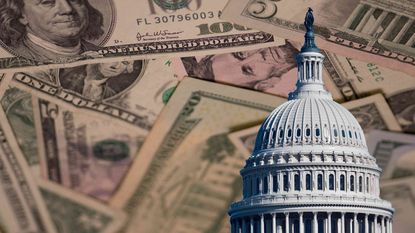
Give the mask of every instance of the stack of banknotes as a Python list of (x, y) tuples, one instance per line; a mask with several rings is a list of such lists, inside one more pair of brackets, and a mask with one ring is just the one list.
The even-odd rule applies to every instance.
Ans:
[(411, 233), (415, 227), (415, 83), (415, 0), (347, 1), (321, 0), (309, 1), (287, 0), (0, 0), (0, 161), (0, 232), (15, 233), (84, 233), (88, 232), (181, 233), (230, 233), (228, 213), (229, 204), (241, 198), (242, 188), (239, 172), (252, 150), (259, 125), (272, 110), (287, 100), (288, 93), (294, 89), (297, 78), (296, 55), (302, 46), (304, 31), (303, 20), (308, 7), (314, 9), (316, 42), (325, 56), (324, 71), (325, 84), (335, 100), (351, 111), (365, 131), (369, 150), (383, 170), (381, 196), (391, 202), (396, 210), (393, 227), (394, 233)]

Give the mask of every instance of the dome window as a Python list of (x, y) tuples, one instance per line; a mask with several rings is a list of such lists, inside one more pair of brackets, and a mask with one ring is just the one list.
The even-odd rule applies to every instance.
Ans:
[(260, 180), (258, 177), (256, 180), (255, 193), (255, 195), (259, 194), (260, 186)]
[(311, 191), (311, 175), (310, 174), (306, 174), (306, 190)]
[(323, 190), (323, 176), (322, 174), (318, 174), (317, 179), (317, 186), (318, 190)]
[(367, 177), (366, 180), (366, 192), (369, 193), (369, 177)]
[(316, 128), (316, 136), (319, 137), (320, 135), (320, 129), (318, 128)]
[(350, 178), (350, 191), (354, 192), (355, 190), (354, 179), (354, 175), (351, 175)]
[(334, 136), (334, 137), (338, 137), (338, 134), (337, 129), (334, 128), (333, 132)]
[(284, 132), (284, 130), (280, 129), (280, 131), (279, 138), (283, 138)]
[(288, 129), (288, 135), (287, 133), (288, 138), (291, 138), (292, 134), (292, 130), (290, 129)]
[(283, 179), (283, 181), (284, 191), (288, 192), (289, 190), (289, 185), (288, 174), (284, 174)]
[(359, 178), (359, 192), (363, 192), (363, 178), (361, 175)]
[(297, 137), (300, 137), (301, 135), (301, 130), (302, 129), (298, 128), (296, 134)]
[(295, 174), (294, 179), (295, 192), (296, 191), (300, 191), (301, 184), (300, 180), (300, 176), (299, 174)]
[(264, 194), (268, 193), (268, 178), (266, 175), (263, 179), (263, 188), (262, 193)]
[(306, 130), (306, 135), (308, 138), (311, 134), (311, 130), (312, 129), (308, 128)]
[(348, 133), (349, 131), (349, 138), (352, 138), (352, 133), (349, 129)]
[(345, 191), (345, 177), (342, 173), (342, 175), (340, 175), (340, 189), (341, 191)]
[(276, 192), (278, 191), (278, 176), (277, 175), (273, 175), (272, 179), (273, 177), (273, 191)]
[(342, 132), (342, 137), (345, 138), (346, 137), (345, 130), (343, 128), (341, 132)]
[(331, 174), (329, 176), (329, 190), (334, 190), (334, 176), (335, 175)]

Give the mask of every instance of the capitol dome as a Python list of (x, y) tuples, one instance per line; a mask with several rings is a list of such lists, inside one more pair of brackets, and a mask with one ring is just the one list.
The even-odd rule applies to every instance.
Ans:
[(379, 197), (380, 190), (379, 181), (381, 170), (376, 163), (376, 159), (369, 154), (362, 129), (354, 116), (341, 105), (333, 101), (330, 93), (325, 90), (322, 75), (322, 65), (324, 57), (315, 45), (312, 24), (312, 12), (308, 11), (305, 24), (307, 31), (304, 45), (297, 57), (298, 69), (298, 79), (295, 91), (290, 94), (287, 102), (275, 109), (265, 120), (259, 130), (254, 149), (241, 172), (243, 180), (243, 200), (232, 204), (229, 210), (232, 233), (367, 233), (392, 233), (392, 221), (393, 209), (390, 203)]

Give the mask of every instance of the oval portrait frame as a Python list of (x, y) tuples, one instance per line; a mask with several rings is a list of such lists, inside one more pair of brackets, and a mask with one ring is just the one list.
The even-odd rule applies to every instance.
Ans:
[[(103, 23), (102, 30), (104, 31), (103, 35), (98, 38), (94, 40), (87, 40), (87, 42), (91, 43), (99, 47), (103, 47), (108, 42), (112, 35), (115, 27), (117, 15), (116, 8), (113, 0), (83, 0), (88, 2), (89, 4), (103, 15)], [(27, 57), (17, 52), (13, 48), (8, 45), (0, 38), (0, 46), (9, 53), (15, 56), (24, 58), (30, 60), (35, 60)], [(61, 62), (56, 62), (59, 63)]]

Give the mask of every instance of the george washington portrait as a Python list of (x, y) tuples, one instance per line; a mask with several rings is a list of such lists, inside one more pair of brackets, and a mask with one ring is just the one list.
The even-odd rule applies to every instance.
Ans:
[[(102, 8), (105, 13), (112, 12), (108, 9), (108, 0), (100, 1), (92, 0), (0, 0), (0, 39), (4, 47), (14, 54), (26, 58), (42, 62), (55, 62), (59, 60), (71, 59), (75, 59), (86, 52), (96, 50), (100, 47), (96, 42), (106, 36), (108, 26), (104, 24), (105, 16), (98, 8)], [(100, 7), (95, 7), (90, 3), (93, 1)]]

